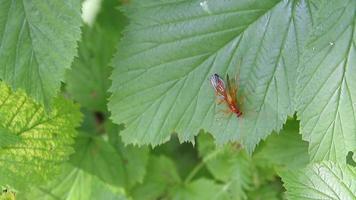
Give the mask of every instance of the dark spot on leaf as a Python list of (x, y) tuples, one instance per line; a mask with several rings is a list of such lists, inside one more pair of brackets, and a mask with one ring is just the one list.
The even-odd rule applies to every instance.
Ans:
[(99, 111), (95, 112), (94, 113), (95, 119), (97, 124), (103, 124), (104, 120), (105, 122), (105, 117), (103, 113), (101, 112), (97, 112)]
[(346, 161), (348, 165), (350, 165), (354, 167), (356, 167), (356, 161), (354, 160), (353, 159), (354, 152), (350, 151), (349, 151), (346, 157)]
[(128, 164), (128, 160), (127, 159), (123, 159), (123, 162), (126, 166)]

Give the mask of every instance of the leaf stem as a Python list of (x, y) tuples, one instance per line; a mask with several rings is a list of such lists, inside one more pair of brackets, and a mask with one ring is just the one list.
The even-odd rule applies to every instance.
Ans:
[(203, 167), (206, 163), (207, 162), (212, 159), (224, 149), (222, 148), (218, 148), (220, 149), (216, 149), (210, 153), (201, 160), (199, 164), (196, 165), (190, 173), (189, 173), (184, 182), (186, 184), (190, 182)]

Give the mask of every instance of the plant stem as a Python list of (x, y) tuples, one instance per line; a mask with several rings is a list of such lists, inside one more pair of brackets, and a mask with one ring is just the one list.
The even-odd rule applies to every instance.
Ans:
[(186, 184), (190, 182), (195, 176), (203, 167), (206, 163), (207, 162), (213, 158), (223, 150), (223, 148), (218, 148), (220, 149), (216, 149), (203, 158), (200, 162), (200, 163), (196, 165), (190, 173), (189, 173), (184, 182)]
[(184, 182), (186, 184), (190, 182), (193, 177), (194, 179), (194, 177), (200, 170), (204, 165), (205, 163), (202, 161), (200, 161), (200, 163), (196, 165), (186, 178)]

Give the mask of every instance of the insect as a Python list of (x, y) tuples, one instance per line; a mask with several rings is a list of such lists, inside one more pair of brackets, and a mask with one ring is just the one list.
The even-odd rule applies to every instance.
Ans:
[(213, 74), (210, 79), (210, 81), (215, 91), (216, 95), (218, 98), (218, 104), (225, 102), (229, 109), (229, 112), (235, 113), (237, 117), (239, 117), (243, 114), (238, 103), (237, 98), (237, 86), (235, 80), (229, 79), (229, 77), (227, 74), (227, 85), (225, 85), (225, 83), (223, 79), (217, 74)]

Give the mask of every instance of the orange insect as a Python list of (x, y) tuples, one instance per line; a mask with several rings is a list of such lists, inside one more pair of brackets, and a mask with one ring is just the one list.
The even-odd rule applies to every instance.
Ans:
[(237, 117), (239, 117), (243, 114), (238, 103), (237, 98), (237, 86), (235, 80), (231, 80), (227, 74), (227, 88), (223, 79), (217, 74), (213, 74), (210, 79), (210, 81), (214, 89), (219, 101), (218, 103), (220, 104), (224, 101), (228, 107), (230, 112), (235, 113)]

